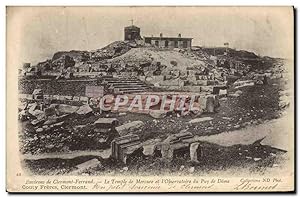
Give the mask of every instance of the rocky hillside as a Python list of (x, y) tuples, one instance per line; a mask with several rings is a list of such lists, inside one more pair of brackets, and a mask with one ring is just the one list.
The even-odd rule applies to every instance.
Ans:
[[(199, 60), (195, 58), (189, 56), (181, 52), (173, 50), (160, 50), (152, 48), (133, 48), (126, 53), (120, 56), (119, 56), (107, 61), (113, 65), (120, 65), (126, 68), (126, 65), (144, 65), (149, 66), (153, 65), (155, 66), (158, 62), (164, 69), (164, 71), (177, 70), (181, 71), (185, 71), (189, 68), (204, 68), (208, 66), (208, 62), (205, 60)], [(150, 70), (152, 68), (147, 68)]]
[(210, 47), (204, 47), (200, 49), (204, 50), (203, 51), (210, 55), (214, 55), (218, 56), (219, 55), (223, 55), (228, 49), (228, 55), (231, 57), (236, 57), (242, 59), (250, 59), (259, 58), (255, 53), (246, 51), (244, 50), (238, 50), (229, 48), (227, 49), (224, 47), (214, 47), (216, 48)]
[[(54, 72), (60, 72), (67, 69), (74, 72), (106, 71), (127, 72), (137, 71), (143, 74), (149, 71), (154, 71), (158, 70), (163, 73), (167, 73), (173, 70), (181, 71), (192, 70), (202, 71), (206, 68), (210, 70), (216, 66), (219, 67), (233, 68), (241, 63), (245, 66), (249, 66), (258, 69), (270, 59), (258, 57), (255, 53), (241, 50), (228, 49), (228, 55), (224, 56), (226, 49), (223, 47), (213, 48), (193, 47), (191, 51), (179, 49), (159, 49), (147, 46), (147, 47), (134, 42), (122, 41), (116, 41), (103, 48), (91, 51), (83, 51), (73, 50), (68, 52), (64, 51), (58, 52), (54, 54), (52, 59), (39, 63), (38, 67), (41, 71)], [(222, 61), (221, 67), (218, 63), (218, 60)]]

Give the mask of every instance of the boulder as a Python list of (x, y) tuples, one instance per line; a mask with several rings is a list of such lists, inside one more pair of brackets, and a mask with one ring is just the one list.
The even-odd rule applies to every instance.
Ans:
[(43, 128), (39, 128), (37, 129), (36, 130), (37, 133), (43, 132), (44, 129)]
[(198, 159), (197, 155), (198, 157), (198, 152), (200, 143), (198, 142), (194, 142), (196, 143), (192, 143), (190, 146), (190, 157), (192, 162), (197, 162), (197, 163), (199, 162)]
[(38, 103), (32, 103), (28, 105), (28, 113), (33, 114), (33, 113), (36, 109), (38, 105), (36, 104)]
[(241, 95), (237, 94), (233, 93), (235, 94), (230, 94), (227, 96), (231, 97), (236, 98), (240, 96)]
[(241, 90), (238, 90), (234, 93), (240, 95), (243, 93)]
[(149, 140), (148, 140), (142, 143), (143, 147), (143, 151), (144, 155), (153, 155), (157, 144), (159, 144), (161, 141), (161, 139), (151, 139)]
[(154, 118), (157, 119), (163, 118), (166, 117), (166, 112), (165, 111), (161, 111), (157, 110), (159, 111), (151, 110), (153, 111), (150, 111), (149, 115)]
[(42, 124), (45, 120), (41, 119), (43, 120), (34, 119), (36, 120), (31, 121), (31, 123), (34, 127), (35, 126)]
[(119, 121), (115, 118), (99, 118), (98, 120), (93, 123), (97, 126), (95, 127), (104, 128), (111, 128), (117, 126)]
[(203, 117), (201, 118), (196, 118), (189, 121), (190, 124), (198, 123), (201, 122), (213, 120), (213, 118), (209, 117)]
[(116, 128), (116, 129), (120, 136), (122, 136), (127, 135), (127, 134), (136, 130), (144, 126), (144, 122), (140, 121), (132, 121), (134, 122), (130, 122), (117, 127)]
[(85, 105), (80, 106), (78, 110), (75, 112), (80, 115), (85, 115), (89, 114), (93, 112), (93, 109), (87, 104)]
[(192, 138), (195, 137), (189, 132), (183, 131), (176, 134), (173, 134), (169, 136), (161, 143), (158, 143), (156, 147), (157, 150), (160, 150), (161, 154), (162, 157), (164, 161), (168, 162), (172, 161), (175, 152), (187, 151), (189, 149), (189, 145), (188, 141)]
[(172, 149), (170, 144), (165, 142), (160, 145), (161, 149), (161, 155), (163, 160), (167, 162), (171, 162), (173, 158), (173, 149)]
[(23, 110), (19, 112), (18, 117), (21, 121), (23, 121), (27, 120), (28, 113), (26, 112), (28, 111)]
[(65, 124), (64, 121), (50, 125), (50, 128), (58, 128)]
[(80, 174), (89, 169), (94, 168), (95, 168), (101, 165), (101, 162), (97, 159), (94, 159), (87, 161), (83, 163), (77, 165), (76, 167), (77, 169), (69, 173), (72, 175)]
[[(28, 111), (32, 116), (36, 117), (37, 120), (41, 120), (45, 118), (45, 114), (44, 111), (39, 110), (34, 108), (34, 106), (32, 106), (31, 109), (28, 110)], [(34, 109), (36, 110), (33, 110)]]
[(79, 108), (80, 107), (70, 105), (62, 104), (54, 105), (56, 104), (52, 105), (54, 104), (50, 105), (50, 107), (54, 107), (52, 106), (56, 107), (56, 108), (60, 113), (65, 114), (71, 114), (76, 112)]
[(221, 96), (227, 96), (227, 89), (220, 89), (219, 94)]
[(191, 167), (188, 171), (190, 172), (188, 173), (193, 173), (195, 171), (195, 167)]
[(46, 125), (50, 125), (58, 122), (58, 118), (55, 116), (49, 116), (47, 120), (46, 120), (44, 124)]

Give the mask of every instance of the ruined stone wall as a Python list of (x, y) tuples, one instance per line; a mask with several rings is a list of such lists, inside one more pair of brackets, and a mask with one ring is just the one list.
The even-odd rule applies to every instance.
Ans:
[(22, 94), (32, 94), (34, 90), (35, 89), (39, 88), (43, 90), (44, 94), (55, 95), (61, 95), (80, 96), (84, 96), (85, 94), (85, 87), (88, 85), (99, 85), (99, 83), (95, 80), (84, 81), (76, 80), (53, 80), (49, 79), (45, 80), (28, 80), (20, 79), (19, 82), (19, 93)]

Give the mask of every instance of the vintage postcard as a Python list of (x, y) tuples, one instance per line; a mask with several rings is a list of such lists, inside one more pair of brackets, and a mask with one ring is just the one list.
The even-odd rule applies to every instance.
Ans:
[(287, 7), (126, 7), (24, 7), (10, 6), (6, 8), (7, 24), (7, 129), (6, 134), (7, 192), (236, 192), (294, 192), (295, 176), (294, 65), (294, 7)]

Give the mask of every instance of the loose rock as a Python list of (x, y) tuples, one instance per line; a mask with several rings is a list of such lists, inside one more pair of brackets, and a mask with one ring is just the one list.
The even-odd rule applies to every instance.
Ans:
[(189, 123), (194, 124), (192, 123), (197, 123), (206, 121), (213, 120), (213, 118), (209, 117), (204, 117), (202, 118), (196, 118), (189, 121)]

